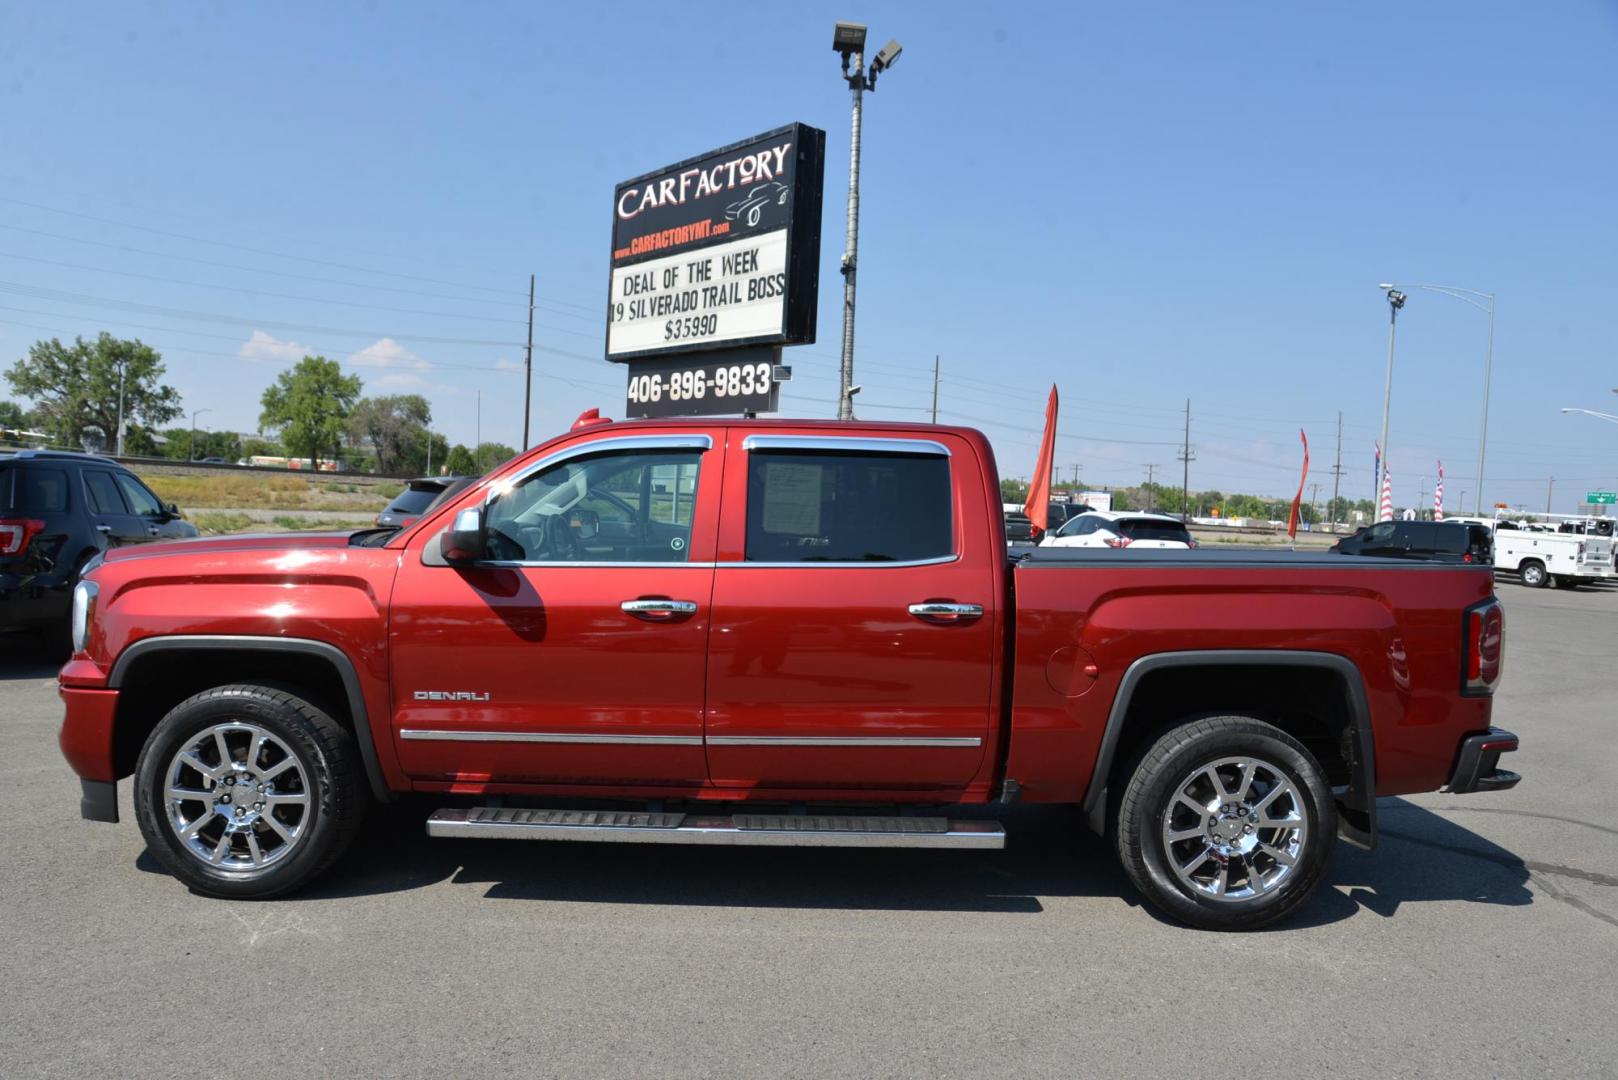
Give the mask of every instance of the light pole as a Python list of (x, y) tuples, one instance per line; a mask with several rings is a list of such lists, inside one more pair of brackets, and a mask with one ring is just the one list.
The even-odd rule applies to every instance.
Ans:
[(902, 50), (898, 41), (890, 40), (878, 53), (866, 71), (864, 60), (866, 25), (840, 22), (835, 25), (833, 49), (842, 56), (842, 74), (852, 93), (850, 176), (848, 193), (846, 247), (840, 264), (845, 284), (838, 420), (853, 420), (852, 398), (859, 389), (853, 385), (853, 362), (859, 202), (859, 178), (863, 92), (868, 89), (874, 92), (877, 76), (896, 62)]
[(1481, 428), (1476, 496), (1473, 513), (1480, 516), (1480, 506), (1483, 493), (1483, 481), (1492, 373), (1492, 348), (1496, 307), (1494, 294), (1466, 288), (1433, 284), (1413, 284), (1402, 286), (1407, 289), (1420, 289), (1440, 293), (1461, 301), (1487, 313), (1489, 317), (1488, 339), (1486, 357)]
[(1582, 408), (1565, 407), (1560, 410), (1563, 414), (1574, 413), (1578, 413), (1588, 415), (1603, 420), (1614, 423), (1618, 423), (1618, 415), (1610, 414)]
[(1380, 435), (1382, 475), (1375, 478), (1375, 489), (1373, 493), (1373, 503), (1379, 500), (1384, 476), (1388, 474), (1389, 449), (1388, 436), (1397, 311), (1406, 303), (1406, 295), (1391, 284), (1384, 283), (1377, 286), (1385, 291), (1390, 307), (1390, 322), (1385, 389)]
[(198, 415), (210, 411), (210, 408), (201, 408), (193, 411), (191, 415), (190, 432), (190, 449), (188, 453), (188, 460), (192, 461), (196, 461), (195, 448), (195, 437), (197, 428), (196, 421)]

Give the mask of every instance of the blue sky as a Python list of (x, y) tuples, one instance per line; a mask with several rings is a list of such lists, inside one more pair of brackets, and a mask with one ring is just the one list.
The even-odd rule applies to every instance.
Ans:
[[(0, 10), (0, 362), (15, 359), (36, 337), (111, 330), (158, 346), (174, 383), (208, 426), (253, 430), (261, 389), (306, 348), (344, 360), (374, 392), (424, 392), (450, 439), (471, 443), (480, 390), (483, 437), (518, 442), (526, 275), (538, 273), (536, 432), (549, 435), (590, 405), (623, 414), (623, 370), (601, 359), (612, 187), (623, 178), (796, 119), (829, 132), (819, 342), (791, 351), (790, 415), (834, 414), (849, 103), (828, 41), (836, 18), (868, 21), (873, 39), (900, 38), (906, 52), (867, 103), (856, 374), (863, 417), (925, 419), (934, 354), (942, 356), (941, 419), (982, 425), (1010, 476), (1030, 473), (1048, 385), (1063, 391), (1058, 461), (1094, 484), (1134, 483), (1156, 462), (1175, 480), (1184, 399), (1192, 398), (1193, 487), (1291, 494), (1303, 426), (1326, 498), (1340, 409), (1346, 494), (1370, 496), (1372, 443), (1380, 420), (1388, 311), (1377, 282), (1441, 282), (1499, 294), (1486, 497), (1543, 508), (1549, 476), (1562, 512), (1588, 487), (1618, 487), (1618, 426), (1558, 412), (1565, 404), (1618, 413), (1618, 220), (1611, 116), (1618, 101), (1618, 4), (1372, 3), (1293, 11), (1287, 5), (842, 3), (537, 5), (296, 4), (8, 5)], [(1487, 318), (1446, 296), (1413, 292), (1400, 320), (1391, 438), (1396, 501), (1412, 501), (1443, 458), (1451, 507), (1474, 483)]]

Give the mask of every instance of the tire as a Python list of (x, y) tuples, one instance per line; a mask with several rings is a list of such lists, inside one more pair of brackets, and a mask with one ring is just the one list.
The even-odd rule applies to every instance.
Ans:
[[(1285, 918), (1306, 902), (1321, 882), (1336, 839), (1336, 808), (1325, 772), (1302, 745), (1275, 726), (1247, 716), (1217, 716), (1189, 722), (1166, 731), (1144, 751), (1122, 796), (1116, 816), (1115, 843), (1125, 872), (1151, 905), (1174, 920), (1207, 930), (1252, 930)], [(1285, 821), (1285, 825), (1265, 825), (1268, 820)]]
[[(323, 872), (349, 846), (363, 819), (368, 797), (353, 737), (321, 709), (285, 690), (253, 685), (228, 685), (198, 693), (172, 709), (149, 735), (136, 765), (134, 798), (137, 820), (150, 851), (176, 878), (207, 896), (235, 899), (265, 899), (295, 890)], [(169, 798), (176, 789), (193, 797)]]
[(1519, 571), (1522, 583), (1526, 586), (1533, 588), (1544, 588), (1550, 585), (1550, 576), (1547, 572), (1544, 564), (1538, 560), (1529, 559), (1523, 562), (1520, 566)]

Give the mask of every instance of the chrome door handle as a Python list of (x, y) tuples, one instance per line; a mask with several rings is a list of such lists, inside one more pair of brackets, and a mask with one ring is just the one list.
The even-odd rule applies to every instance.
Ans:
[(112, 531), (111, 526), (104, 524), (97, 524), (95, 527), (98, 532), (109, 535)]
[(693, 601), (662, 598), (642, 598), (623, 601), (620, 606), (622, 611), (635, 617), (650, 621), (666, 621), (678, 617), (694, 615), (698, 609), (698, 604)]
[(909, 614), (925, 621), (940, 623), (951, 623), (977, 619), (983, 615), (984, 611), (982, 605), (948, 602), (924, 602), (909, 605), (908, 610)]

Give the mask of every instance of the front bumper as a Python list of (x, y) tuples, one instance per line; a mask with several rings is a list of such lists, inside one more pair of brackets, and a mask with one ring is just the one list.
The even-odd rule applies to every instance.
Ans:
[(1453, 794), (1506, 790), (1518, 785), (1521, 778), (1518, 773), (1498, 768), (1500, 754), (1515, 751), (1519, 748), (1519, 740), (1515, 734), (1500, 728), (1490, 728), (1487, 732), (1463, 738), (1451, 777), (1441, 790)]

